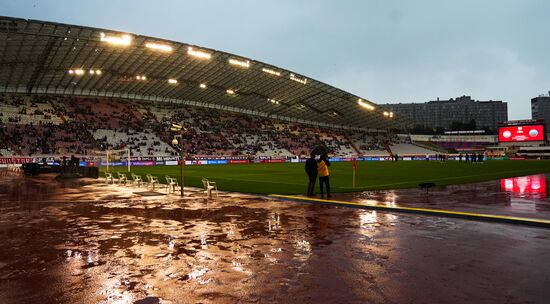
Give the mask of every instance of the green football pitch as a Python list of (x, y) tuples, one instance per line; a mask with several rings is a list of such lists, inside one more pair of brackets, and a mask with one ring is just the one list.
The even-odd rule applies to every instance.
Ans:
[[(483, 163), (474, 164), (470, 163), (426, 161), (403, 161), (397, 162), (379, 161), (357, 162), (356, 184), (353, 188), (353, 168), (351, 162), (334, 162), (330, 168), (330, 182), (332, 192), (347, 192), (418, 187), (418, 183), (432, 182), (438, 185), (444, 185), (477, 182), (502, 178), (550, 172), (550, 161), (534, 161), (487, 161)], [(269, 164), (200, 165), (186, 166), (184, 172), (185, 186), (202, 187), (201, 177), (205, 177), (216, 182), (220, 190), (260, 194), (301, 194), (306, 192), (307, 180), (303, 163), (275, 163)], [(136, 166), (131, 168), (132, 173), (140, 174), (145, 181), (145, 174), (149, 173), (158, 177), (161, 183), (165, 183), (165, 175), (179, 178), (179, 166)], [(110, 172), (127, 172), (127, 167), (110, 167)], [(318, 192), (318, 182), (315, 190)]]

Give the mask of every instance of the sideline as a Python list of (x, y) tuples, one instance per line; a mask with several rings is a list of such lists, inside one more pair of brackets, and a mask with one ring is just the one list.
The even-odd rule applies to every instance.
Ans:
[(334, 200), (322, 199), (288, 195), (271, 194), (269, 197), (278, 198), (291, 201), (299, 201), (313, 203), (317, 203), (355, 208), (394, 212), (420, 214), (441, 216), (444, 217), (458, 218), (470, 220), (484, 221), (506, 223), (531, 226), (550, 228), (550, 220), (528, 218), (508, 216), (477, 213), (447, 210), (421, 208), (396, 206), (394, 207), (386, 206)]

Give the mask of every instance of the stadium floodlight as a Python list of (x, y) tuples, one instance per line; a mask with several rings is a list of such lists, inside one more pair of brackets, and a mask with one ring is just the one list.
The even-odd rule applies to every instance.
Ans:
[(102, 73), (102, 71), (98, 69), (96, 71), (95, 69), (95, 73), (98, 75), (101, 75)]
[(275, 104), (277, 104), (278, 106), (279, 103), (280, 102), (273, 99), (269, 98), (267, 100), (272, 103)]
[(249, 68), (250, 66), (250, 61), (248, 60), (241, 60), (230, 58), (228, 61), (230, 64), (238, 66), (245, 68)]
[(84, 73), (85, 73), (83, 69), (75, 69), (74, 72), (76, 75), (84, 75)]
[(109, 36), (102, 32), (100, 35), (100, 39), (102, 42), (106, 42), (112, 45), (119, 46), (128, 46), (130, 45), (133, 37), (127, 34), (124, 34), (120, 36)]
[(383, 113), (384, 116), (389, 116), (389, 112), (385, 111)]
[(146, 43), (145, 46), (150, 49), (157, 50), (159, 51), (168, 53), (173, 51), (173, 50), (172, 46), (166, 44), (150, 43)]
[(89, 72), (92, 76), (93, 75), (95, 74), (95, 70), (91, 69), (90, 68)]
[(393, 118), (393, 112), (389, 112), (389, 117), (392, 118)]
[(263, 72), (277, 76), (279, 76), (282, 74), (278, 71), (266, 68), (262, 68), (262, 70)]
[(186, 132), (187, 128), (186, 130), (182, 125), (174, 123), (172, 123), (171, 126), (170, 131), (175, 132), (181, 132), (181, 131), (183, 128)]
[(209, 59), (211, 58), (211, 54), (203, 51), (198, 50), (194, 50), (191, 46), (190, 48), (189, 46), (187, 54), (200, 58), (205, 59)]
[(70, 69), (68, 71), (69, 74), (74, 74), (74, 70)]
[(148, 78), (144, 75), (138, 75), (134, 78), (136, 78), (136, 80), (144, 81)]
[(230, 95), (234, 95), (235, 93), (235, 91), (231, 89), (227, 89), (226, 92), (226, 93)]
[(198, 86), (202, 89), (206, 89), (207, 87), (208, 86), (204, 83), (202, 83)]
[(375, 107), (365, 102), (361, 99), (358, 99), (358, 105), (359, 105), (367, 109), (372, 111), (373, 109), (374, 111)]
[(168, 83), (171, 84), (177, 84), (178, 82), (178, 80), (174, 79), (168, 79)]
[(306, 83), (307, 85), (307, 78), (300, 78), (293, 74), (290, 74), (290, 79), (297, 82), (305, 85)]

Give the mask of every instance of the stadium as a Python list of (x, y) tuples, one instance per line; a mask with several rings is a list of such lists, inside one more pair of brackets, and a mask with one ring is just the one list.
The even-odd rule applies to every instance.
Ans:
[[(51, 302), (106, 302), (147, 303), (199, 301), (233, 303), (239, 298), (262, 302), (407, 302), (414, 298), (414, 288), (381, 281), (381, 277), (410, 280), (425, 290), (418, 296), (423, 303), (452, 302), (462, 299), (477, 302), (489, 291), (456, 282), (462, 277), (477, 283), (494, 279), (498, 288), (510, 287), (504, 272), (494, 276), (486, 274), (518, 261), (515, 254), (499, 256), (484, 246), (506, 246), (507, 237), (525, 242), (540, 264), (546, 263), (550, 217), (546, 192), (550, 167), (546, 131), (542, 120), (502, 121), (494, 135), (458, 130), (440, 135), (411, 133), (410, 120), (364, 96), (359, 96), (301, 74), (256, 60), (202, 46), (109, 29), (0, 16), (0, 140), (2, 239), (10, 249), (0, 256), (0, 278), (0, 293), (9, 302), (34, 302), (41, 297)], [(513, 274), (531, 272), (540, 282), (525, 281), (512, 297), (534, 303), (545, 297), (545, 274), (519, 262)], [(304, 167), (312, 153), (316, 163), (323, 163), (324, 155), (330, 160), (330, 189), (325, 197), (317, 181), (313, 193), (305, 193), (308, 180)], [(31, 262), (20, 257), (22, 248), (38, 252)], [(433, 282), (449, 275), (458, 288)], [(495, 304), (509, 298), (505, 292), (493, 296)], [(234, 280), (243, 286), (236, 292), (226, 286)], [(392, 295), (377, 289), (382, 287), (402, 290)], [(50, 279), (57, 280), (55, 291), (47, 291)], [(414, 274), (420, 270), (426, 283), (417, 281)], [(492, 261), (485, 264), (472, 258), (477, 255)], [(426, 292), (433, 283), (442, 291)], [(75, 285), (73, 294), (62, 286)], [(38, 264), (54, 264), (53, 271)], [(361, 291), (375, 286), (377, 293)], [(293, 268), (288, 274), (277, 266)], [(438, 274), (442, 266), (448, 274)], [(305, 284), (297, 273), (304, 273)], [(91, 281), (91, 290), (83, 287)]]

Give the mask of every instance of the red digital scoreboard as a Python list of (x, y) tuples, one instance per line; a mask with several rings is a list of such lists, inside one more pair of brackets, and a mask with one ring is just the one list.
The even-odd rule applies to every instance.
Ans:
[(499, 142), (522, 142), (543, 141), (545, 140), (544, 131), (544, 125), (530, 125), (508, 126), (499, 128)]

